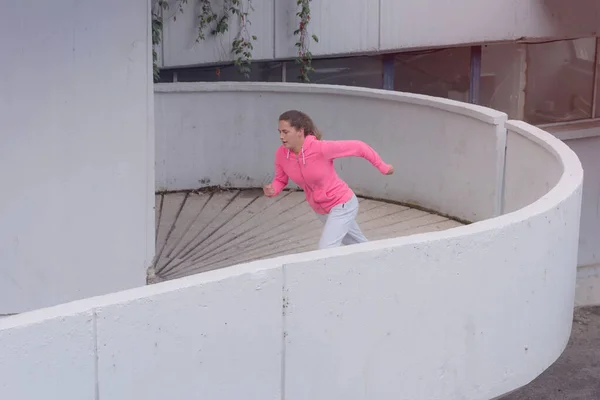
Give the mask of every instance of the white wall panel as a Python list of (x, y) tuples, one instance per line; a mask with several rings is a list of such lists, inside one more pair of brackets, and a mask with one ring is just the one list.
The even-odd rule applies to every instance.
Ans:
[[(190, 1), (182, 6), (184, 11), (180, 12), (176, 7), (172, 6), (164, 12), (165, 18), (163, 36), (163, 53), (164, 67), (200, 64), (229, 62), (234, 59), (234, 55), (231, 51), (231, 43), (239, 31), (239, 19), (236, 15), (230, 19), (228, 32), (215, 36), (210, 33), (211, 27), (205, 31), (205, 40), (198, 40), (198, 34), (200, 9), (201, 5), (195, 1)], [(274, 0), (256, 0), (251, 3), (254, 8), (250, 13), (247, 38), (254, 35), (258, 38), (253, 44), (252, 54), (254, 59), (274, 59)], [(222, 6), (222, 1), (213, 1), (214, 9), (217, 13), (221, 12)], [(242, 6), (248, 10), (248, 0), (242, 0)]]
[(20, 312), (145, 284), (146, 270), (154, 255), (154, 146), (153, 109), (149, 5), (147, 0), (70, 1), (64, 0), (45, 2), (24, 0), (6, 3), (0, 18), (0, 46), (4, 55), (0, 70), (0, 181), (5, 189), (0, 201), (0, 314)]

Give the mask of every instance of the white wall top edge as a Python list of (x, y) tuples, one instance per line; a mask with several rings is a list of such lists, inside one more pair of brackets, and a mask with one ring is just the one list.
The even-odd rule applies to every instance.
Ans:
[(175, 83), (158, 83), (154, 85), (155, 93), (215, 92), (248, 92), (281, 93), (298, 93), (321, 94), (352, 96), (394, 101), (430, 107), (470, 117), (492, 125), (502, 125), (507, 119), (507, 115), (502, 112), (481, 106), (433, 96), (377, 89), (337, 85), (294, 83), (266, 82), (179, 82)]
[(555, 203), (558, 198), (564, 198), (582, 184), (583, 180), (583, 167), (578, 157), (572, 149), (553, 135), (539, 128), (519, 120), (510, 120), (505, 123), (507, 129), (516, 133), (539, 145), (552, 154), (560, 162), (563, 167), (563, 172), (559, 181), (547, 194), (535, 202), (515, 212), (527, 211), (532, 207), (542, 207), (545, 202)]
[(282, 267), (281, 257), (264, 260), (258, 260), (244, 264), (239, 264), (229, 268), (222, 268), (178, 279), (171, 280), (151, 285), (143, 286), (99, 296), (87, 298), (50, 307), (38, 309), (9, 316), (0, 319), (0, 331), (9, 329), (19, 326), (24, 326), (38, 323), (60, 317), (79, 314), (111, 305), (125, 303), (187, 288), (252, 273), (261, 276), (260, 272)]
[(574, 157), (579, 162), (574, 152), (560, 140), (553, 135), (551, 135), (541, 128), (529, 124), (520, 120), (508, 120), (506, 123), (506, 128), (520, 135), (541, 146), (553, 154), (560, 160), (564, 167), (565, 158)]

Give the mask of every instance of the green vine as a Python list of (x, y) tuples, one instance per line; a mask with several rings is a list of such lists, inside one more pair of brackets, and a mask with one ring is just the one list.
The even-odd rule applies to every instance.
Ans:
[[(253, 44), (258, 38), (250, 34), (249, 29), (250, 22), (249, 15), (254, 10), (251, 0), (245, 0), (246, 4), (245, 8), (241, 0), (223, 0), (223, 6), (219, 13), (213, 9), (212, 0), (198, 0), (200, 11), (198, 18), (197, 42), (205, 40), (208, 32), (212, 36), (222, 35), (229, 31), (231, 21), (237, 17), (237, 33), (231, 44), (231, 51), (234, 56), (234, 63), (245, 77), (249, 80), (251, 69)], [(309, 74), (313, 71), (312, 64), (312, 55), (308, 49), (308, 39), (307, 26), (310, 20), (310, 0), (296, 0), (299, 10), (296, 14), (299, 18), (299, 27), (293, 34), (299, 37), (297, 44), (298, 54), (296, 61), (300, 66), (300, 79), (304, 82), (309, 82)], [(159, 45), (162, 37), (164, 15), (164, 11), (169, 9), (169, 0), (153, 0), (152, 15), (152, 40), (153, 46)], [(153, 48), (154, 80), (158, 80), (160, 71), (157, 65), (157, 53)], [(178, 11), (184, 12), (183, 6), (189, 0), (175, 0)], [(318, 41), (317, 35), (312, 35), (313, 40)], [(171, 17), (176, 21), (176, 13)]]
[(253, 42), (257, 40), (256, 36), (250, 35), (249, 28), (250, 23), (249, 16), (250, 12), (254, 10), (251, 0), (246, 0), (247, 4), (246, 8), (244, 8), (241, 0), (224, 0), (222, 11), (218, 15), (212, 8), (211, 0), (200, 0), (201, 6), (201, 12), (198, 18), (199, 24), (197, 41), (206, 39), (206, 31), (209, 30), (212, 36), (223, 35), (229, 30), (229, 23), (234, 17), (238, 16), (238, 28), (237, 33), (232, 42), (232, 46), (231, 51), (234, 55), (234, 63), (246, 78), (250, 77), (252, 57)]
[[(310, 21), (310, 13), (311, 15), (310, 4), (311, 0), (297, 0), (297, 5), (299, 10), (296, 14), (300, 19), (298, 29), (294, 31), (294, 35), (299, 37), (295, 45), (298, 50), (298, 54), (296, 61), (300, 66), (300, 72), (299, 79), (303, 82), (310, 82), (310, 73), (314, 71), (312, 64), (312, 53), (308, 50), (309, 45), (308, 32), (307, 28)], [(312, 38), (316, 43), (319, 40), (317, 36), (313, 34)]]
[(154, 2), (153, 1), (151, 14), (152, 32), (152, 42), (153, 68), (154, 82), (157, 82), (159, 78), (160, 72), (158, 65), (158, 56), (154, 46), (158, 46), (161, 42), (163, 27), (163, 10), (168, 9), (168, 2), (163, 0), (159, 0)]

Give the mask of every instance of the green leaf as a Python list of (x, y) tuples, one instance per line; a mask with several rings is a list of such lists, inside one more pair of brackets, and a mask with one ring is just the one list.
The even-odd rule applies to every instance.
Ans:
[(318, 37), (314, 34), (313, 33), (312, 38), (315, 42), (319, 42), (319, 41)]

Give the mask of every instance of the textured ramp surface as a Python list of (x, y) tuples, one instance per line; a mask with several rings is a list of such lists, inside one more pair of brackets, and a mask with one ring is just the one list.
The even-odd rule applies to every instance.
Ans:
[[(305, 201), (303, 192), (286, 191), (274, 198), (264, 197), (261, 189), (207, 192), (186, 192), (162, 194), (156, 196), (156, 254), (154, 269), (157, 280), (172, 279), (246, 262), (288, 254), (316, 250), (323, 225)], [(395, 204), (360, 198), (360, 208), (357, 221), (369, 240), (375, 240), (446, 229), (459, 226), (458, 222), (441, 216)]]

